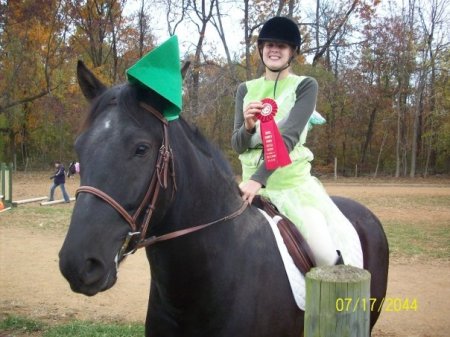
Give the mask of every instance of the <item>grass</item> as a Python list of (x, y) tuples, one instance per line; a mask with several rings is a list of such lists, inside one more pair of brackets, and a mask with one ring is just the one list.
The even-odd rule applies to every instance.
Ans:
[[(395, 193), (376, 192), (379, 194), (352, 194), (352, 190), (348, 189), (348, 195), (342, 194), (360, 202), (376, 213), (382, 213), (379, 217), (383, 224), (390, 245), (391, 257), (401, 257), (427, 259), (445, 259), (450, 260), (450, 216), (445, 215), (450, 204), (450, 196), (445, 189), (438, 189), (437, 194), (421, 194), (420, 187), (416, 193), (404, 190), (409, 186), (405, 185)], [(64, 234), (69, 224), (74, 202), (69, 205), (65, 204), (47, 207), (40, 206), (36, 203), (17, 207), (1, 215), (0, 221), (14, 226), (18, 225), (40, 230), (56, 230)], [(407, 216), (413, 212), (418, 216)], [(439, 220), (435, 221), (436, 215)]]
[[(377, 194), (354, 192), (350, 188), (347, 193), (339, 194), (358, 200), (376, 213), (382, 222), (390, 245), (391, 258), (396, 259), (443, 260), (450, 260), (450, 221), (448, 209), (450, 202), (450, 196), (446, 193), (430, 194), (426, 195), (418, 193), (400, 193), (390, 194), (383, 191)], [(97, 323), (82, 321), (67, 321), (56, 324), (15, 316), (0, 316), (0, 337), (76, 337), (123, 337), (144, 336), (144, 324), (110, 323)], [(64, 233), (67, 229), (74, 203), (68, 205), (60, 205), (48, 207), (42, 207), (37, 204), (20, 206), (0, 215), (0, 225), (13, 226), (19, 226), (41, 231), (52, 230)]]
[(34, 204), (23, 206), (14, 207), (13, 209), (3, 214), (2, 215), (2, 221), (11, 225), (15, 225), (26, 226), (33, 229), (58, 229), (62, 231), (66, 231), (70, 219), (73, 208), (73, 202), (69, 205), (65, 204), (56, 206), (41, 206)]
[(370, 208), (375, 207), (385, 207), (402, 209), (407, 208), (412, 208), (416, 209), (418, 208), (426, 210), (429, 209), (434, 209), (447, 208), (450, 203), (450, 196), (444, 195), (389, 195), (375, 199), (371, 196), (358, 196), (358, 201)]
[(15, 316), (8, 316), (0, 322), (0, 332), (4, 332), (8, 331), (9, 332), (13, 331), (23, 333), (29, 333), (42, 331), (45, 327), (44, 323), (34, 320), (26, 318)]
[(450, 214), (448, 211), (450, 203), (450, 195), (426, 195), (404, 194), (392, 195), (386, 194), (375, 198), (372, 196), (358, 196), (356, 199), (377, 214), (377, 209), (383, 216), (379, 216), (384, 228), (389, 244), (391, 256), (393, 259), (400, 258), (428, 260), (429, 259), (439, 259), (450, 260)]
[(144, 335), (144, 324), (133, 324), (115, 323), (117, 324), (96, 323), (84, 321), (74, 321), (55, 325), (51, 325), (38, 321), (26, 318), (15, 316), (7, 316), (0, 324), (0, 336), (4, 336), (5, 332), (7, 337), (23, 336), (44, 337), (59, 337), (63, 336), (68, 337), (141, 337)]
[(56, 326), (51, 328), (43, 334), (43, 337), (58, 337), (62, 336), (71, 337), (131, 337), (136, 336), (142, 337), (144, 334), (144, 328), (143, 324), (101, 324), (89, 322), (76, 321), (70, 323)]
[(389, 243), (392, 258), (401, 257), (407, 257), (441, 259), (450, 259), (450, 227), (446, 223), (434, 224), (432, 228), (427, 228), (427, 224), (413, 223), (415, 224), (398, 222), (385, 222), (384, 227)]

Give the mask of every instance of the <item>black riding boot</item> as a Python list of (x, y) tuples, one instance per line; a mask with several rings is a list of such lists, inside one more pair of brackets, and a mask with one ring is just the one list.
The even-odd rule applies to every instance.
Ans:
[(337, 251), (338, 257), (335, 263), (335, 265), (344, 265), (344, 260), (343, 260), (341, 252), (338, 249)]

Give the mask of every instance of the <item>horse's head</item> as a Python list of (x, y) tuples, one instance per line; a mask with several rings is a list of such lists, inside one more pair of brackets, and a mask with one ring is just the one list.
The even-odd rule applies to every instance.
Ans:
[[(77, 70), (79, 84), (85, 97), (91, 102), (91, 108), (83, 129), (76, 141), (75, 146), (79, 159), (80, 165), (81, 188), (77, 191), (77, 199), (66, 238), (60, 252), (60, 270), (69, 282), (74, 291), (92, 295), (112, 287), (116, 280), (117, 266), (126, 251), (133, 248), (122, 247), (130, 232), (143, 230), (137, 225), (147, 222), (150, 212), (153, 219), (162, 217), (164, 208), (156, 206), (169, 202), (175, 183), (171, 176), (170, 155), (164, 134), (166, 120), (159, 114), (165, 102), (147, 90), (129, 84), (108, 88), (99, 81), (80, 61)], [(158, 200), (151, 200), (156, 192)], [(131, 238), (132, 243), (140, 238)]]

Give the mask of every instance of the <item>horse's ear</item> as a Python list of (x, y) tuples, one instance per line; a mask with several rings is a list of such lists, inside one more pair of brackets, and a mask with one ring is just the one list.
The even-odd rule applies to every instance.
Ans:
[(95, 76), (85, 65), (82, 61), (79, 60), (77, 66), (77, 74), (78, 82), (84, 96), (90, 101), (101, 94), (101, 93), (108, 88), (99, 80)]
[(183, 65), (181, 71), (182, 78), (184, 79), (191, 62), (190, 61), (186, 61)]

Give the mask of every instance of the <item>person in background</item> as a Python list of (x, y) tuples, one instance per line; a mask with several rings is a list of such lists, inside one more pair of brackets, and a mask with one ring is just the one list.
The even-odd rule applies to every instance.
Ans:
[(69, 178), (75, 175), (75, 174), (79, 174), (80, 170), (80, 167), (79, 162), (75, 161), (72, 161), (69, 165), (67, 175), (68, 179)]
[(56, 188), (56, 187), (60, 186), (64, 200), (67, 203), (71, 202), (70, 201), (69, 195), (67, 193), (65, 187), (65, 169), (62, 163), (58, 161), (56, 161), (54, 166), (55, 166), (56, 171), (54, 175), (49, 178), (53, 179), (53, 183), (50, 189), (50, 194), (49, 201), (53, 201), (54, 199), (54, 192)]
[[(305, 145), (308, 130), (315, 124), (321, 124), (326, 121), (315, 111), (319, 83), (312, 77), (295, 75), (291, 71), (291, 62), (299, 52), (301, 40), (298, 25), (288, 17), (273, 17), (263, 25), (258, 38), (258, 50), (265, 69), (264, 76), (240, 84), (236, 93), (234, 127), (231, 141), (232, 147), (239, 155), (242, 167), (242, 181), (240, 187), (243, 200), (251, 203), (255, 195), (259, 194), (267, 198), (286, 216), (295, 224), (311, 248), (317, 266), (347, 263), (358, 267), (362, 262), (362, 252), (357, 233), (351, 224), (335, 205), (319, 181), (310, 173), (313, 154)], [(273, 154), (272, 137), (262, 137), (264, 117), (271, 113), (281, 136), (280, 143), (285, 147), (283, 164), (267, 165), (273, 157), (266, 154)], [(349, 233), (353, 244), (349, 247), (347, 239)], [(341, 251), (348, 252), (348, 256), (341, 256)], [(271, 105), (267, 109), (267, 101)]]

